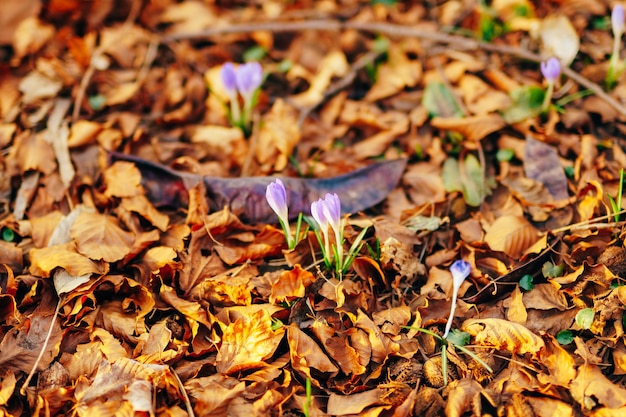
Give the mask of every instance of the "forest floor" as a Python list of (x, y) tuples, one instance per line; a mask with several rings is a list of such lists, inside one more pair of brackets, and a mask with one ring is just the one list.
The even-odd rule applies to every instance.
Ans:
[[(626, 165), (626, 65), (622, 60), (623, 8), (613, 1), (397, 1), (389, 0), (149, 1), (24, 0), (0, 5), (0, 414), (8, 416), (467, 416), (626, 416), (625, 272), (623, 170)], [(277, 183), (265, 189), (279, 176), (286, 187), (290, 243), (273, 208), (284, 209)], [(296, 231), (298, 213), (308, 222)], [(342, 210), (329, 204), (336, 194)]]

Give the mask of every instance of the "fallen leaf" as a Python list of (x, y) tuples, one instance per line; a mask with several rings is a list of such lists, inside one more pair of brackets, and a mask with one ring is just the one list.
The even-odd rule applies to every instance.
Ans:
[(216, 366), (219, 373), (229, 374), (264, 366), (264, 362), (274, 353), (283, 336), (284, 330), (272, 330), (270, 317), (266, 310), (259, 310), (254, 315), (241, 317), (234, 322), (222, 327), (223, 334), (216, 360)]
[(461, 330), (469, 333), (474, 339), (476, 344), (484, 346), (491, 346), (500, 350), (506, 350), (514, 354), (518, 354), (531, 353), (535, 355), (545, 348), (545, 344), (541, 338), (530, 331), (522, 325), (501, 319), (490, 318), (484, 319), (470, 319), (463, 322)]
[(134, 238), (133, 233), (123, 230), (120, 226), (117, 220), (113, 217), (97, 213), (82, 213), (75, 221), (70, 230), (70, 234), (77, 244), (77, 248), (80, 253), (95, 260), (103, 260), (107, 262), (114, 262), (123, 259), (130, 251)]

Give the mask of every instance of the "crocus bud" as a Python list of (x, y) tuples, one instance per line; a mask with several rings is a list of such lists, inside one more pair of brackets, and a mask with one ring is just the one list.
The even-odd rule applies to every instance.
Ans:
[(447, 322), (443, 337), (446, 338), (451, 328), (456, 307), (456, 303), (460, 287), (465, 280), (469, 275), (471, 271), (471, 265), (467, 261), (461, 260), (457, 260), (451, 265), (450, 269), (453, 279), (453, 291), (450, 314)]
[(272, 209), (277, 215), (280, 220), (286, 224), (288, 224), (288, 211), (286, 191), (284, 185), (280, 179), (276, 179), (276, 180), (268, 185), (266, 189), (266, 199), (268, 203)]
[(618, 4), (613, 7), (611, 15), (612, 30), (615, 38), (620, 38), (624, 32), (624, 22), (625, 18), (624, 13), (624, 7), (620, 4)]
[(328, 228), (329, 222), (325, 214), (325, 205), (324, 200), (320, 199), (311, 204), (311, 214), (314, 219), (318, 224), (320, 226), (320, 230), (324, 233), (326, 233)]
[(553, 57), (545, 61), (541, 62), (540, 66), (542, 74), (545, 77), (549, 84), (554, 84), (558, 78), (561, 70), (560, 66), (560, 62), (557, 58)]
[(222, 83), (229, 97), (236, 96), (237, 91), (236, 76), (236, 70), (233, 63), (229, 62), (224, 64), (221, 68), (220, 73)]
[(244, 98), (245, 101), (249, 101), (256, 90), (260, 87), (263, 77), (263, 73), (261, 65), (257, 62), (250, 62), (240, 66), (236, 73), (236, 84), (240, 93)]
[(337, 234), (340, 232), (341, 222), (341, 206), (339, 198), (337, 194), (333, 193), (327, 193), (325, 197), (323, 206), (324, 214), (335, 234)]

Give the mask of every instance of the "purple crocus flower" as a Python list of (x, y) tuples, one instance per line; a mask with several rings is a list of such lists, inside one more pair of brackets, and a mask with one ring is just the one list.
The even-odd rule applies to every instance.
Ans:
[(280, 221), (285, 224), (288, 224), (288, 211), (286, 191), (284, 185), (280, 179), (276, 179), (276, 180), (268, 185), (266, 189), (266, 198), (268, 203), (272, 209), (277, 215)]
[(623, 6), (620, 4), (618, 4), (613, 7), (611, 15), (612, 30), (615, 38), (620, 38), (624, 31), (624, 23), (625, 19)]
[(327, 193), (324, 200), (321, 200), (324, 202), (323, 206), (324, 214), (329, 224), (337, 236), (341, 229), (341, 206), (339, 196), (335, 193)]
[(220, 76), (224, 87), (230, 99), (237, 94), (236, 74), (237, 72), (233, 63), (229, 62), (223, 64), (220, 71)]
[(546, 79), (548, 83), (553, 85), (559, 77), (561, 70), (560, 66), (560, 62), (556, 57), (552, 57), (545, 61), (541, 62), (540, 66), (542, 74)]
[(324, 251), (323, 256), (328, 260), (330, 260), (331, 253), (330, 252), (330, 243), (328, 237), (328, 231), (329, 221), (326, 215), (325, 201), (321, 198), (311, 204), (311, 214), (312, 216), (319, 226), (323, 237)]
[(471, 265), (467, 261), (463, 260), (457, 260), (451, 265), (450, 269), (453, 279), (453, 291), (451, 305), (451, 309), (450, 313), (443, 336), (445, 338), (446, 338), (451, 328), (454, 316), (458, 294), (460, 287), (465, 280), (469, 275), (471, 271)]
[(261, 65), (257, 62), (248, 62), (248, 63), (241, 65), (236, 72), (236, 84), (240, 94), (243, 96), (245, 102), (249, 102), (251, 99), (255, 91), (260, 87), (263, 77), (263, 73)]

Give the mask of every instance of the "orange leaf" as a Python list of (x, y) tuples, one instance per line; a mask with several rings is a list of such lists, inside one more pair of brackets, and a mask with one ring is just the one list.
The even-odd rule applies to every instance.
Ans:
[(281, 340), (284, 332), (283, 328), (274, 332), (271, 327), (271, 318), (266, 310), (262, 309), (249, 316), (243, 316), (223, 328), (222, 342), (217, 354), (216, 363), (217, 372), (228, 374), (254, 368), (262, 367), (267, 359), (271, 357)]
[(142, 193), (141, 180), (141, 173), (134, 163), (123, 161), (117, 161), (105, 170), (104, 175), (104, 179), (107, 185), (105, 195), (111, 197), (132, 197)]
[(302, 269), (300, 265), (296, 265), (292, 270), (282, 272), (276, 281), (272, 285), (269, 301), (272, 305), (278, 302), (282, 302), (304, 297), (305, 293), (305, 288), (315, 282), (315, 276), (310, 272)]
[(471, 141), (478, 141), (486, 137), (486, 136), (503, 128), (506, 124), (500, 115), (491, 113), (493, 114), (458, 118), (448, 118), (436, 117), (432, 119), (431, 123), (433, 127), (444, 130), (449, 130), (461, 133), (464, 136)]
[(107, 262), (114, 262), (123, 259), (130, 251), (133, 240), (133, 235), (129, 232), (125, 231), (119, 227), (117, 220), (113, 217), (96, 213), (81, 213), (71, 227), (70, 234), (77, 244), (78, 252), (93, 259), (101, 259)]

